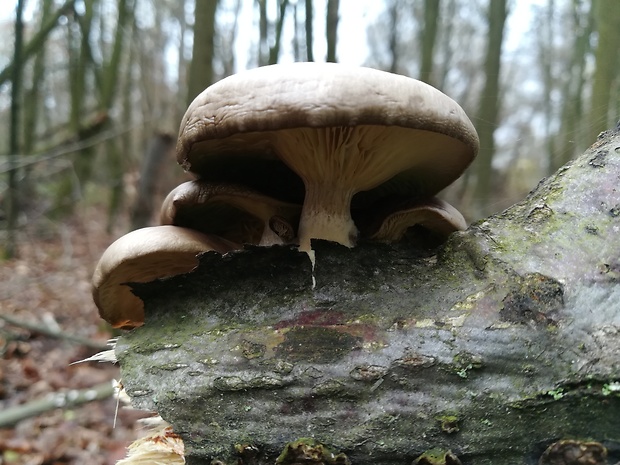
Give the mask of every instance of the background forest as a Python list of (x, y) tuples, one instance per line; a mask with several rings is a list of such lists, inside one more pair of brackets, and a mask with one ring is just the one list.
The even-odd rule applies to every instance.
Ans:
[(170, 155), (184, 107), (207, 85), (237, 71), (282, 61), (341, 61), (374, 67), (422, 79), (459, 101), (475, 123), (481, 139), (481, 154), (461, 182), (444, 195), (472, 220), (498, 211), (524, 196), (540, 178), (554, 171), (594, 141), (598, 133), (612, 125), (620, 112), (619, 52), (620, 48), (620, 8), (615, 0), (464, 1), (454, 0), (317, 1), (261, 0), (180, 1), (152, 0), (23, 0), (17, 3), (17, 16), (5, 15), (4, 31), (14, 30), (15, 41), (5, 40), (0, 48), (2, 97), (0, 101), (0, 116), (3, 145), (1, 193), (8, 236), (6, 255), (15, 253), (11, 232), (42, 221), (49, 226), (84, 205), (99, 204), (110, 232), (126, 211), (131, 219), (124, 229), (147, 225), (158, 199), (184, 177)]
[[(95, 349), (66, 341), (53, 345), (24, 322), (55, 328), (54, 332), (105, 341), (110, 332), (100, 325), (89, 294), (90, 273), (104, 248), (123, 232), (150, 224), (165, 194), (188, 177), (176, 164), (173, 151), (180, 120), (190, 100), (211, 83), (240, 70), (280, 62), (303, 61), (336, 61), (378, 68), (424, 80), (455, 99), (467, 112), (479, 132), (482, 150), (464, 177), (442, 194), (471, 221), (499, 211), (524, 197), (539, 181), (591, 145), (601, 131), (613, 127), (620, 116), (620, 3), (612, 0), (4, 0), (0, 8), (3, 36), (0, 48), (0, 252), (5, 258), (0, 267), (0, 356), (0, 408), (23, 403), (46, 392), (81, 387), (113, 375), (93, 375), (100, 367), (67, 368), (67, 364)], [(0, 463), (108, 463), (96, 447), (114, 447), (87, 436), (95, 444), (93, 456), (84, 456), (85, 445), (65, 446), (52, 453), (49, 446), (32, 445), (42, 419), (15, 430), (0, 430)], [(106, 405), (93, 423), (76, 422), (79, 431), (100, 430), (102, 436), (124, 445), (134, 431), (92, 426), (98, 421), (108, 421), (114, 405)], [(67, 436), (67, 417), (47, 419)], [(45, 354), (50, 363), (32, 362)], [(13, 462), (5, 454), (9, 450), (19, 457)]]

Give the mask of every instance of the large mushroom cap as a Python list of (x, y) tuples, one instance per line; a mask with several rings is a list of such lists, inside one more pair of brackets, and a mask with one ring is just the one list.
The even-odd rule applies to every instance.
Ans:
[(299, 201), (299, 179), (289, 171), (295, 172), (305, 185), (305, 198), (299, 233), (301, 242), (317, 237), (352, 245), (355, 230), (348, 212), (353, 195), (360, 193), (353, 202), (368, 204), (383, 196), (397, 194), (420, 199), (431, 197), (455, 180), (472, 161), (478, 149), (478, 138), (472, 123), (458, 104), (441, 92), (417, 80), (376, 70), (331, 63), (297, 63), (259, 68), (231, 76), (209, 87), (193, 101), (182, 120), (177, 147), (177, 159), (184, 167), (206, 179), (240, 183), (291, 201)]
[(115, 328), (130, 328), (142, 325), (144, 321), (143, 301), (133, 294), (127, 283), (144, 282), (190, 272), (198, 265), (197, 255), (203, 252), (214, 251), (225, 253), (236, 247), (230, 242), (189, 229), (173, 226), (158, 226), (139, 229), (124, 235), (109, 246), (100, 259), (93, 275), (92, 282), (93, 299), (99, 310), (100, 316)]

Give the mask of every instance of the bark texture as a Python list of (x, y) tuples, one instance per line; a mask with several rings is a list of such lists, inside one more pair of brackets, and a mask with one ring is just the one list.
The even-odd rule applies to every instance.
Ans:
[(117, 348), (124, 384), (136, 407), (158, 411), (185, 440), (187, 463), (297, 463), (305, 460), (285, 454), (308, 446), (301, 438), (311, 438), (332, 451), (317, 453), (304, 463), (400, 464), (423, 463), (504, 464), (585, 463), (556, 460), (563, 449), (579, 448), (568, 438), (590, 442), (602, 458), (605, 446), (609, 463), (620, 461), (620, 133), (608, 132), (582, 156), (542, 182), (524, 201), (453, 236), (440, 250), (424, 251), (407, 242), (390, 245), (363, 243), (352, 249), (317, 241), (314, 288), (308, 257), (288, 247), (253, 248), (224, 257), (207, 253), (195, 273), (135, 287), (135, 292), (145, 300), (146, 325), (120, 337)]

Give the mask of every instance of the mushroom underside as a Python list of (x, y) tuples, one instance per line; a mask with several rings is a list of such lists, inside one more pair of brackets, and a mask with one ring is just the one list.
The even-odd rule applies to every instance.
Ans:
[[(255, 156), (251, 164), (257, 178), (269, 178), (273, 184), (293, 186), (302, 180), (305, 190), (304, 202), (299, 225), (299, 240), (301, 249), (308, 250), (311, 239), (331, 240), (347, 246), (354, 246), (358, 231), (350, 216), (351, 207), (371, 205), (385, 196), (405, 193), (409, 198), (420, 199), (432, 196), (456, 179), (471, 160), (471, 148), (458, 139), (440, 133), (393, 126), (364, 125), (348, 127), (299, 128), (256, 133), (238, 134), (222, 139), (197, 142), (187, 156), (187, 166), (193, 171), (198, 170), (205, 178), (214, 177), (216, 172), (227, 172), (230, 180), (234, 172), (231, 167), (247, 160), (247, 147), (261, 147), (263, 151)], [(290, 170), (285, 177), (276, 178), (270, 172), (278, 158)], [(243, 171), (234, 182), (240, 182), (245, 176)], [(283, 175), (287, 169), (279, 168), (279, 174)], [(281, 200), (290, 201), (290, 197)]]

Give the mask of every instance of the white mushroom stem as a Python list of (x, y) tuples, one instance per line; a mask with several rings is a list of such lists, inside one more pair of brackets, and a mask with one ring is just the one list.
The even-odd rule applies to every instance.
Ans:
[(358, 232), (350, 213), (350, 205), (354, 192), (350, 189), (342, 188), (333, 184), (326, 184), (306, 182), (306, 194), (298, 231), (300, 250), (307, 251), (311, 249), (310, 243), (311, 239), (316, 238), (336, 242), (352, 248), (356, 242)]
[[(350, 213), (351, 200), (357, 192), (372, 189), (400, 172), (410, 168), (417, 162), (403, 155), (411, 150), (411, 146), (403, 144), (398, 136), (405, 129), (365, 125), (367, 126), (315, 128), (297, 128), (272, 134), (272, 142), (280, 158), (303, 179), (306, 189), (298, 233), (300, 249), (307, 252), (311, 249), (310, 243), (312, 239), (322, 239), (337, 242), (348, 247), (354, 247), (358, 232)], [(424, 143), (433, 136), (424, 135)]]
[(280, 245), (286, 243), (281, 237), (276, 234), (276, 232), (271, 229), (269, 223), (269, 219), (263, 220), (264, 224), (264, 229), (260, 241), (258, 245), (263, 246)]

